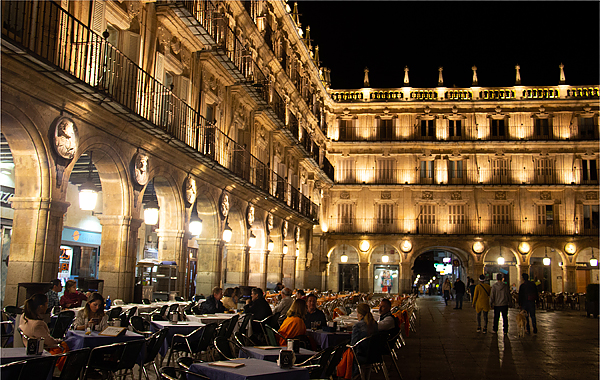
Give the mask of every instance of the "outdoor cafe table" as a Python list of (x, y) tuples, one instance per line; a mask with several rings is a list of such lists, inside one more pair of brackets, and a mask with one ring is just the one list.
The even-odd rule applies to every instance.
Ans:
[(173, 324), (168, 321), (151, 321), (151, 331), (155, 332), (167, 327), (169, 330), (160, 352), (164, 357), (168, 349), (175, 334), (179, 334), (186, 335), (194, 331), (200, 327), (206, 326), (205, 324), (197, 322), (192, 321), (178, 322), (177, 324)]
[(214, 314), (188, 315), (185, 317), (190, 321), (197, 322), (207, 324), (211, 323), (215, 323), (219, 324), (226, 320), (230, 319), (237, 314), (233, 313), (216, 313)]
[(345, 341), (350, 341), (351, 337), (351, 332), (326, 332), (322, 330), (307, 330), (307, 335), (315, 341), (323, 349), (330, 347), (335, 346)]
[(125, 335), (117, 336), (116, 337), (99, 335), (99, 332), (93, 330), (90, 335), (86, 335), (84, 330), (68, 330), (67, 332), (65, 341), (69, 347), (71, 351), (88, 347), (92, 348), (111, 344), (144, 339), (144, 336), (127, 330)]
[[(261, 360), (265, 360), (271, 362), (276, 362), (279, 357), (280, 350), (287, 347), (277, 347), (273, 346), (267, 349), (251, 346), (244, 346), (244, 348), (239, 350), (239, 358), (253, 358)], [(316, 352), (308, 349), (300, 348), (300, 352), (295, 354), (296, 359), (295, 362), (300, 363), (313, 356)]]
[(26, 347), (17, 347), (15, 348), (2, 348), (0, 351), (1, 356), (0, 359), (0, 364), (6, 364), (18, 361), (48, 356), (52, 356), (48, 351), (44, 350), (41, 355), (26, 355)]
[(213, 380), (278, 380), (282, 379), (289, 380), (309, 380), (309, 371), (304, 368), (298, 368), (282, 369), (275, 363), (263, 360), (249, 358), (247, 359), (236, 359), (230, 362), (239, 362), (244, 363), (244, 366), (233, 368), (216, 366), (209, 363), (195, 363), (190, 367), (190, 371), (196, 373), (206, 376)]

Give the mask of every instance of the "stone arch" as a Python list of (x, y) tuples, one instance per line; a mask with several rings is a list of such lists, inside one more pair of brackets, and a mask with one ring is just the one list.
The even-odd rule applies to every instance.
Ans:
[[(355, 264), (360, 266), (361, 260), (358, 248), (347, 242), (338, 242), (336, 245), (330, 248), (327, 254), (328, 258), (327, 271), (327, 284), (326, 288), (335, 291), (340, 291), (339, 276), (339, 264)], [(342, 263), (340, 259), (344, 252), (345, 252), (348, 257), (347, 263)], [(356, 280), (358, 285), (359, 278), (357, 276)]]
[[(525, 263), (523, 259), (516, 249), (512, 247), (500, 244), (501, 245), (496, 244), (489, 247), (487, 249), (482, 255), (483, 273), (491, 277), (498, 273), (502, 273), (509, 276), (504, 278), (508, 280), (509, 285), (513, 283), (519, 284), (520, 280), (520, 266)], [(496, 263), (501, 251), (506, 263), (515, 261), (514, 265), (506, 265), (500, 266)], [(491, 280), (496, 281), (495, 277)]]
[[(232, 237), (230, 243), (224, 243), (224, 253), (226, 257), (224, 261), (224, 277), (223, 284), (227, 283), (227, 286), (235, 285), (239, 286), (245, 282), (243, 270), (244, 270), (244, 259), (247, 242), (247, 229), (243, 211), (239, 200), (236, 199), (231, 201), (231, 207), (228, 214), (227, 222), (232, 230)], [(225, 226), (225, 221), (222, 222)]]
[[(170, 168), (163, 165), (153, 166), (157, 164), (153, 162), (150, 166), (149, 175), (150, 181), (153, 181), (156, 195), (159, 205), (159, 228), (162, 230), (175, 230), (180, 231), (184, 230), (185, 222), (184, 214), (186, 207), (181, 191), (183, 179), (179, 176)], [(148, 185), (144, 185), (137, 200), (137, 208), (141, 209), (143, 195), (147, 189)]]
[(399, 249), (393, 244), (383, 243), (379, 243), (376, 245), (372, 246), (366, 254), (367, 256), (367, 260), (370, 264), (382, 262), (383, 261), (375, 261), (381, 258), (384, 254), (384, 244), (385, 246), (385, 254), (389, 256), (389, 260), (388, 264), (392, 265), (399, 265), (403, 262), (402, 256)]
[(473, 258), (471, 254), (459, 248), (454, 247), (450, 246), (428, 246), (426, 247), (422, 247), (416, 250), (413, 250), (411, 255), (409, 259), (410, 267), (413, 267), (416, 259), (423, 254), (433, 250), (445, 250), (454, 254), (459, 257), (461, 261), (464, 265), (467, 270), (473, 262)]

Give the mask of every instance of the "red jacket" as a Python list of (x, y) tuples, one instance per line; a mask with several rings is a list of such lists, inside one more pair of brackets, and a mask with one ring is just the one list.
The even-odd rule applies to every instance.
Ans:
[[(71, 308), (80, 307), (83, 300), (87, 301), (87, 297), (85, 294), (78, 292), (75, 292), (71, 293), (65, 293), (60, 299), (60, 304), (61, 308), (65, 308), (67, 307)], [(69, 305), (71, 306), (66, 306)]]

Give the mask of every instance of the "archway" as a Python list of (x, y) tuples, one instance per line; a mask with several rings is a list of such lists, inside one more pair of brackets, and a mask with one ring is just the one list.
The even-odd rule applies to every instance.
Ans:
[(491, 285), (497, 282), (497, 274), (501, 273), (505, 277), (503, 281), (508, 283), (509, 285), (513, 284), (518, 285), (520, 276), (519, 272), (520, 258), (512, 248), (500, 245), (490, 247), (483, 257), (484, 269), (484, 273), (489, 280)]
[(441, 289), (443, 284), (446, 279), (453, 283), (460, 278), (467, 285), (467, 275), (469, 268), (469, 262), (470, 256), (463, 251), (454, 247), (438, 246), (430, 246), (422, 249), (415, 253), (411, 258), (411, 268), (410, 278), (406, 279), (408, 274), (403, 273), (404, 280), (410, 280), (410, 285), (413, 293), (425, 295), (436, 295), (441, 294)]
[(370, 269), (369, 276), (370, 280), (370, 289), (375, 293), (380, 293), (395, 294), (399, 293), (400, 288), (400, 272), (401, 256), (393, 245), (387, 244), (383, 244), (373, 248), (369, 257)]
[(366, 273), (364, 275), (360, 273), (360, 256), (358, 250), (353, 246), (346, 244), (340, 244), (329, 251), (328, 256), (329, 260), (327, 271), (327, 281), (326, 288), (330, 290), (342, 292), (345, 291), (358, 291), (360, 287), (360, 279), (368, 277)]
[(197, 252), (197, 259), (198, 265), (196, 279), (196, 294), (203, 294), (208, 296), (213, 288), (217, 283), (217, 259), (218, 247), (221, 239), (220, 222), (217, 210), (216, 201), (212, 190), (205, 185), (198, 188), (196, 203), (196, 208), (199, 218), (203, 221), (202, 226), (202, 233), (198, 237), (194, 239)]

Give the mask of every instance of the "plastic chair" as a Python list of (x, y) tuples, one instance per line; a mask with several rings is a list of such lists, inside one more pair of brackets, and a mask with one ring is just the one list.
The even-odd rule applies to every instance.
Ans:
[(187, 370), (173, 367), (162, 367), (160, 370), (160, 380), (193, 380), (197, 379), (204, 380), (211, 380), (207, 377), (196, 373), (191, 372)]
[(146, 367), (148, 364), (152, 364), (158, 379), (160, 376), (159, 371), (156, 364), (155, 359), (159, 352), (169, 331), (168, 327), (166, 327), (146, 338), (145, 342), (146, 348), (145, 355), (141, 366), (141, 370), (144, 374), (147, 380), (150, 380)]
[(87, 378), (90, 371), (99, 371), (103, 373), (108, 377), (114, 379), (114, 373), (123, 370), (132, 370), (136, 363), (137, 359), (145, 344), (145, 340), (134, 340), (131, 341), (96, 347), (92, 349), (84, 377)]
[[(387, 368), (383, 359), (383, 353), (386, 346), (386, 332), (381, 332), (361, 339), (349, 348), (352, 349), (359, 371), (362, 380), (369, 379), (372, 369), (377, 370), (382, 369), (386, 380), (389, 380)], [(364, 353), (367, 355), (362, 355)]]
[(76, 380), (80, 378), (84, 369), (88, 362), (91, 351), (91, 348), (85, 348), (76, 350), (65, 353), (64, 354), (56, 355), (58, 361), (59, 357), (65, 356), (66, 358), (64, 365), (59, 377), (53, 377), (53, 380)]
[(140, 316), (135, 316), (131, 317), (130, 322), (134, 332), (143, 335), (147, 337), (153, 334), (151, 330), (150, 324)]
[(65, 337), (66, 332), (72, 324), (75, 318), (75, 312), (71, 310), (66, 310), (68, 311), (63, 311), (58, 314), (54, 327), (52, 331), (51, 336), (56, 339), (61, 339)]
[(236, 358), (236, 357), (233, 353), (232, 348), (231, 350), (230, 340), (225, 337), (221, 336), (217, 336), (214, 341), (214, 345), (218, 353), (224, 359), (219, 359), (222, 360), (232, 360)]

